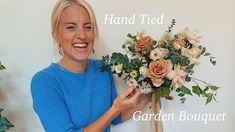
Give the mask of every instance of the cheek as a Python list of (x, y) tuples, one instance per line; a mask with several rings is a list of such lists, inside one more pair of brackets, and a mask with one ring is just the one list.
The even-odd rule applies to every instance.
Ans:
[(87, 39), (93, 44), (95, 39), (94, 34), (93, 32), (88, 32), (87, 35)]
[(60, 34), (60, 38), (61, 44), (65, 45), (63, 44), (66, 44), (71, 43), (72, 39), (74, 36), (74, 34), (73, 33), (63, 32)]

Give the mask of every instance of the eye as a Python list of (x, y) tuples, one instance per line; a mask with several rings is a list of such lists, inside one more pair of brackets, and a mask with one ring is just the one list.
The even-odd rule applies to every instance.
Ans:
[(91, 25), (88, 25), (84, 26), (84, 27), (86, 31), (91, 31), (92, 30), (92, 26)]
[(74, 31), (75, 29), (75, 27), (73, 26), (69, 26), (65, 28), (69, 30), (71, 31)]

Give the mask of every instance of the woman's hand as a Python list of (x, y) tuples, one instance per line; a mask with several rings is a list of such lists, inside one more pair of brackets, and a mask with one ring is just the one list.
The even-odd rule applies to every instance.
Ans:
[(129, 109), (133, 109), (137, 104), (140, 97), (140, 92), (133, 87), (129, 87), (126, 91), (118, 96), (117, 97), (114, 101), (113, 106), (112, 106), (118, 113), (122, 113), (127, 110)]
[(122, 113), (122, 117), (123, 121), (125, 121), (131, 118), (132, 118), (132, 117), (134, 113), (135, 112), (141, 110), (150, 102), (151, 102), (152, 98), (152, 94), (151, 93), (146, 95), (147, 94), (144, 94), (140, 93), (137, 89), (136, 91), (140, 94), (137, 102), (138, 103), (134, 104), (136, 105), (128, 109), (123, 112)]
[(93, 131), (99, 132), (103, 132), (104, 130), (110, 122), (114, 119), (121, 113), (122, 113), (127, 110), (132, 109), (136, 106), (137, 103), (140, 96), (140, 93), (133, 87), (129, 87), (124, 93), (118, 96), (117, 97), (114, 102), (111, 108), (98, 119), (89, 125), (85, 128), (84, 127), (84, 132), (95, 132)]

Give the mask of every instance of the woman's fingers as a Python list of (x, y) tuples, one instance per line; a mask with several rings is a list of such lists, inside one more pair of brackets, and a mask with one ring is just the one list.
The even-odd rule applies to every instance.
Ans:
[(129, 98), (128, 103), (129, 101), (130, 105), (136, 105), (140, 96), (140, 92), (137, 90), (136, 89), (133, 93), (133, 95)]
[(115, 100), (114, 104), (117, 109), (119, 109), (119, 111), (123, 111), (127, 109), (131, 108), (137, 104), (140, 96), (140, 92), (133, 87), (129, 87), (124, 93), (120, 94), (116, 100)]
[(120, 95), (121, 98), (123, 99), (130, 98), (130, 97), (135, 89), (134, 87), (129, 87), (125, 92)]

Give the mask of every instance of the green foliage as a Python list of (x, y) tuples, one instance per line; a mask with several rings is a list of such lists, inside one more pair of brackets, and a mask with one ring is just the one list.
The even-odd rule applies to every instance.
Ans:
[(180, 89), (180, 91), (184, 94), (192, 95), (191, 90), (188, 88), (184, 86), (181, 86)]
[(206, 47), (202, 47), (201, 45), (197, 47), (201, 50), (201, 55), (207, 56), (210, 57), (210, 62), (214, 65), (216, 65), (215, 57), (211, 56), (211, 53), (207, 52), (206, 51)]
[(169, 96), (170, 92), (171, 92), (170, 87), (160, 87), (157, 91), (155, 96), (155, 100), (159, 100), (161, 96)]
[(191, 63), (190, 62), (187, 57), (183, 56), (180, 56), (174, 53), (170, 53), (169, 58), (173, 64), (178, 64), (178, 63), (182, 66), (187, 66)]
[(0, 108), (0, 132), (3, 132), (10, 129), (12, 127), (14, 127), (12, 123), (5, 117), (3, 117), (1, 116), (1, 112), (4, 110)]
[(205, 98), (206, 98), (206, 104), (210, 103), (212, 100), (213, 98), (215, 102), (217, 100), (215, 99), (216, 93), (219, 88), (219, 87), (212, 85), (208, 85), (203, 89), (198, 85), (192, 87), (193, 93), (199, 96), (199, 97), (201, 96)]
[(175, 19), (173, 19), (171, 24), (168, 28), (168, 31), (166, 32), (172, 32), (174, 26), (176, 22)]

